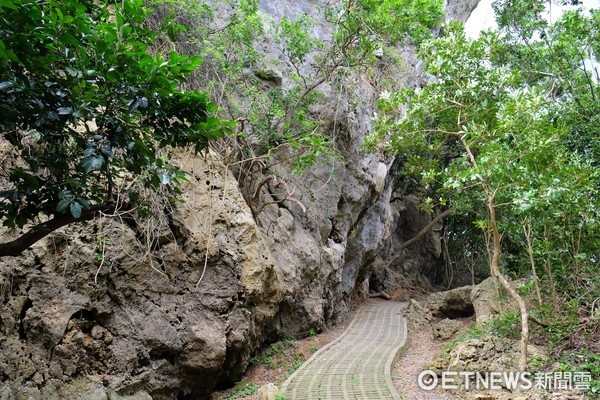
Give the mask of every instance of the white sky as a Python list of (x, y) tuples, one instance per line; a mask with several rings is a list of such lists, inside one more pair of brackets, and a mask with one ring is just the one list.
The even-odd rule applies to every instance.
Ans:
[[(496, 28), (496, 24), (492, 7), (492, 0), (481, 0), (477, 8), (473, 12), (465, 25), (465, 30), (468, 38), (474, 38), (478, 36), (480, 31), (490, 28)], [(551, 8), (548, 12), (548, 20), (551, 22), (557, 19), (567, 7), (559, 6), (555, 4), (551, 4)], [(584, 9), (600, 8), (600, 0), (584, 0), (582, 1)]]

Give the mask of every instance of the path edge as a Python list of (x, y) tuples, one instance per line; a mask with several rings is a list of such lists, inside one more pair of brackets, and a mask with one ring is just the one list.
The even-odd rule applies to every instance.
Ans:
[(403, 339), (401, 343), (395, 348), (388, 358), (385, 368), (385, 379), (394, 400), (402, 400), (399, 393), (396, 389), (391, 375), (395, 364), (397, 363), (402, 356), (406, 350), (408, 343), (409, 339), (408, 334), (408, 322), (406, 318), (402, 315), (401, 317), (403, 321)]
[(355, 324), (359, 317), (362, 313), (367, 303), (363, 303), (357, 311), (350, 324), (342, 334), (318, 350), (305, 362), (295, 371), (286, 380), (283, 384), (281, 388), (281, 392), (285, 393), (289, 385), (299, 372), (301, 371), (316, 358), (321, 354), (329, 350), (329, 348), (341, 341)]

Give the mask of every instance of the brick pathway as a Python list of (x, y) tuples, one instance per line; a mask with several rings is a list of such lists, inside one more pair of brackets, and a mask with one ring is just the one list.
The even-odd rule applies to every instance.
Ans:
[(401, 400), (394, 387), (391, 377), (391, 370), (407, 338), (406, 322), (401, 312), (406, 303), (394, 302), (371, 301), (361, 309), (346, 331), (336, 340), (319, 350), (288, 379), (282, 387), (286, 400), (327, 400), (334, 399), (357, 400)]

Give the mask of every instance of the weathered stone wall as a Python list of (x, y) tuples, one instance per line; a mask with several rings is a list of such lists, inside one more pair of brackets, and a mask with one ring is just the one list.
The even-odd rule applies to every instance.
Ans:
[(201, 398), (216, 385), (239, 377), (272, 321), (282, 294), (275, 268), (272, 241), (258, 229), (238, 189), (236, 180), (213, 155), (205, 159), (193, 158), (181, 163), (195, 176), (186, 187), (185, 203), (177, 206), (169, 217), (171, 240), (166, 240), (149, 251), (141, 246), (137, 236), (142, 233), (117, 218), (101, 219), (85, 227), (73, 226), (38, 243), (21, 257), (2, 260), (0, 323), (0, 372), (6, 393), (12, 392), (16, 399), (66, 399), (94, 393), (93, 399), (107, 398), (105, 389), (123, 395), (143, 391), (151, 394), (153, 399)]

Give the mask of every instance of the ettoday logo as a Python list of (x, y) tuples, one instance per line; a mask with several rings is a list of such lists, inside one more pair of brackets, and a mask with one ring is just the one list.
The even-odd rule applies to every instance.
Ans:
[(539, 373), (506, 371), (479, 372), (467, 371), (443, 371), (439, 376), (435, 371), (425, 370), (418, 375), (418, 385), (424, 390), (432, 390), (438, 386), (445, 390), (469, 389), (482, 390), (527, 390), (531, 389), (554, 390), (590, 390), (591, 378), (591, 372), (562, 372)]

